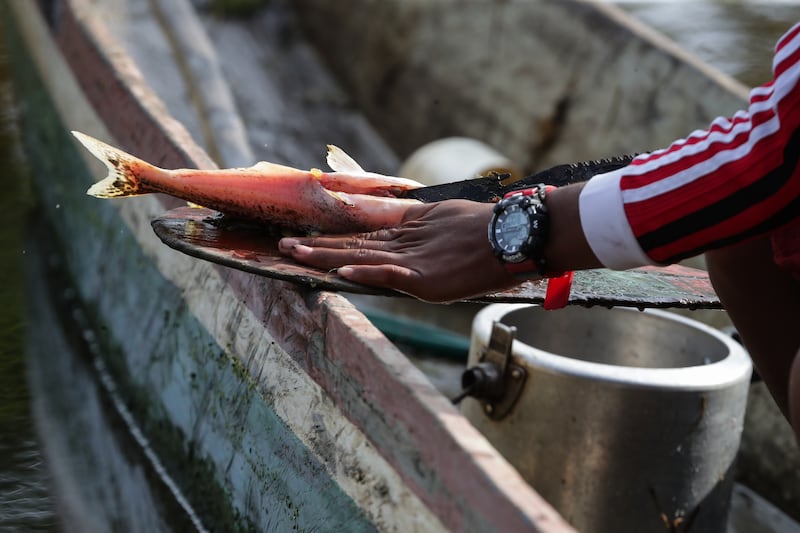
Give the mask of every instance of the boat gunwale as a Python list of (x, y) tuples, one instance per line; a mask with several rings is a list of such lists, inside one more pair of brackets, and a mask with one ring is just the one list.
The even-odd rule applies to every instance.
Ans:
[[(279, 325), (266, 324), (313, 380), (327, 392), (348, 419), (361, 429), (415, 492), (448, 528), (467, 529), (476, 525), (464, 523), (464, 517), (477, 512), (483, 521), (504, 530), (531, 528), (542, 531), (571, 530), (562, 519), (427, 380), (361, 313), (341, 295), (292, 286), (283, 282), (258, 280), (268, 288), (256, 292), (252, 290), (253, 275), (214, 265), (237, 297), (251, 300), (250, 305), (259, 308), (281, 299), (286, 307), (310, 310), (306, 319), (324, 336), (324, 348), (318, 355), (291, 351), (291, 339), (282, 336)], [(194, 166), (213, 169), (214, 164), (180, 124), (173, 120), (157, 96), (153, 94), (129, 57), (121, 51), (103, 23), (91, 15), (91, 3), (85, 0), (67, 0), (51, 28), (67, 62), (109, 131), (123, 148), (163, 166)], [(161, 196), (158, 201), (166, 208), (175, 206), (174, 200)], [(407, 449), (395, 449), (400, 433), (405, 437)]]

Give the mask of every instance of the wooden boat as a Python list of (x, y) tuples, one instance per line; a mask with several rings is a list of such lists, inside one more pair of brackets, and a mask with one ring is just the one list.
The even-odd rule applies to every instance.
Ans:
[(570, 526), (519, 475), (406, 357), (344, 296), (256, 276), (189, 258), (160, 244), (149, 221), (177, 203), (157, 196), (115, 203), (92, 200), (83, 191), (102, 171), (79, 150), (68, 130), (86, 131), (164, 167), (246, 166), (261, 158), (309, 168), (318, 164), (325, 142), (342, 144), (367, 168), (389, 172), (416, 147), (438, 137), (467, 134), (499, 147), (528, 171), (550, 164), (648, 149), (741, 107), (745, 89), (715, 73), (610, 6), (575, 0), (548, 2), (356, 1), (312, 0), (274, 1), (246, 20), (218, 17), (185, 1), (5, 0), (1, 5), (21, 106), (24, 142), (39, 203), (29, 256), (30, 340), (35, 407), (65, 521), (77, 529), (335, 530), (340, 531), (570, 531)]

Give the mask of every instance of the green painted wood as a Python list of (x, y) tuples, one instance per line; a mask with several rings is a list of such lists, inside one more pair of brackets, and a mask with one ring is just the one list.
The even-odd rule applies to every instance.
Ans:
[[(49, 224), (41, 243), (45, 260), (50, 253), (60, 258), (70, 280), (74, 281), (75, 299), (95, 326), (90, 330), (98, 351), (134, 418), (206, 527), (218, 530), (261, 529), (267, 525), (279, 530), (308, 529), (371, 531), (375, 527), (347, 495), (343, 493), (320, 462), (274, 412), (271, 398), (247, 377), (239, 360), (216, 342), (185, 308), (180, 289), (163, 278), (111, 204), (92, 200), (84, 194), (91, 174), (55, 109), (13, 27), (9, 27), (17, 95), (22, 95), (20, 121), (39, 203), (38, 215)], [(188, 269), (202, 288), (203, 268)], [(59, 352), (48, 357), (64, 357)]]

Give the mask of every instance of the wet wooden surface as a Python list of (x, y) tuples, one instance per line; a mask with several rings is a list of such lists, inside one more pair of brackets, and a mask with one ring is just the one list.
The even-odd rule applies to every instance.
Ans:
[[(220, 221), (215, 211), (200, 208), (182, 207), (167, 212), (153, 221), (152, 225), (158, 237), (167, 245), (188, 255), (248, 272), (324, 290), (342, 291), (352, 293), (406, 296), (393, 291), (364, 286), (341, 278), (333, 272), (302, 265), (280, 254), (277, 247), (279, 235), (266, 228), (239, 224), (226, 224)], [(582, 271), (576, 273), (569, 303), (575, 305), (628, 306), (643, 308), (720, 308), (721, 306), (705, 271), (674, 265), (666, 268), (645, 267), (622, 272), (605, 270)], [(478, 298), (474, 300), (489, 303), (503, 302), (538, 303), (543, 301), (546, 288), (545, 282), (525, 282), (514, 288)]]

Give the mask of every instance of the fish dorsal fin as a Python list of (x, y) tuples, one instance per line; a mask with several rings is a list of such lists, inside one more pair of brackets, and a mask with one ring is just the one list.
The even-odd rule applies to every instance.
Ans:
[(256, 169), (266, 174), (277, 175), (306, 174), (306, 172), (296, 168), (265, 161), (259, 161), (250, 168)]
[(328, 145), (327, 163), (332, 170), (337, 172), (360, 173), (365, 172), (363, 168), (350, 156), (342, 149), (334, 145)]

